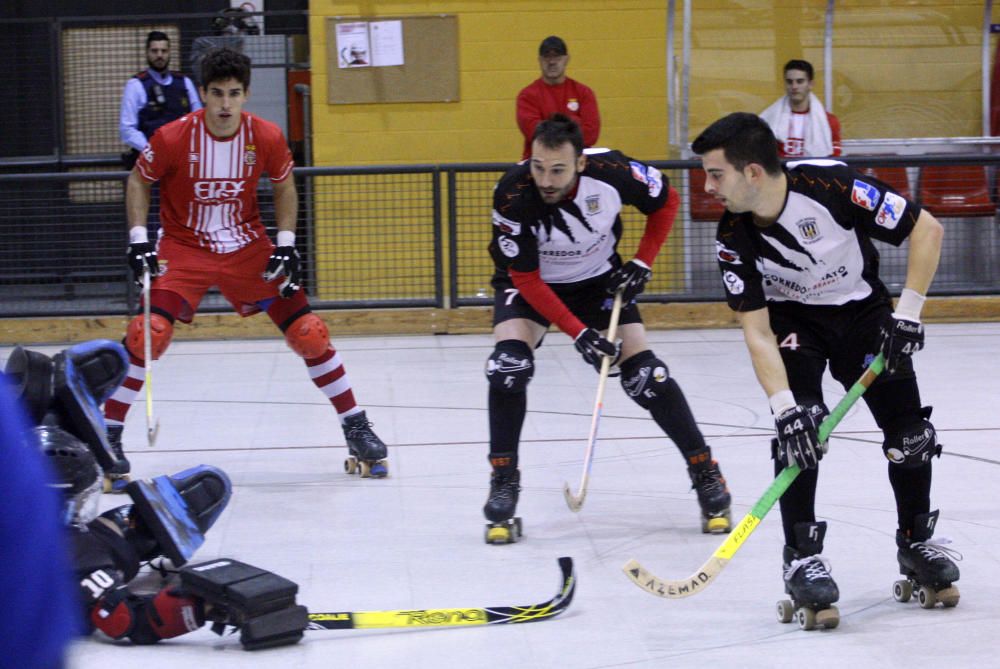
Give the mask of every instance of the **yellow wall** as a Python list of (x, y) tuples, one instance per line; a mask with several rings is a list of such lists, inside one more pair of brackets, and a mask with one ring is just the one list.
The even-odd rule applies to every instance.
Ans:
[[(515, 99), (518, 91), (539, 76), (537, 53), (539, 42), (550, 33), (565, 38), (570, 54), (568, 74), (595, 89), (603, 119), (599, 144), (614, 147), (649, 159), (666, 157), (665, 1), (582, 1), (557, 3), (532, 1), (356, 2), (313, 0), (310, 4), (310, 43), (315, 90), (313, 107), (315, 163), (321, 165), (515, 161), (520, 158), (521, 136), (515, 123)], [(459, 35), (460, 101), (456, 103), (427, 103), (368, 105), (330, 105), (326, 104), (326, 17), (427, 15), (436, 13), (457, 14)]]
[[(520, 136), (514, 120), (514, 100), (519, 89), (538, 77), (537, 44), (548, 34), (558, 34), (568, 42), (571, 58), (568, 74), (593, 87), (603, 115), (600, 143), (644, 159), (668, 158), (665, 66), (666, 0), (547, 2), (528, 0), (349, 2), (313, 0), (310, 9), (315, 161), (320, 165), (503, 161), (518, 159)], [(834, 111), (842, 120), (844, 138), (979, 135), (981, 123), (979, 62), (983, 2), (976, 0), (843, 0), (836, 2), (834, 32)], [(690, 136), (719, 116), (737, 110), (760, 111), (781, 94), (781, 67), (786, 60), (802, 56), (817, 66), (815, 91), (823, 99), (823, 41), (825, 0), (698, 0), (693, 7)], [(387, 17), (436, 13), (456, 14), (459, 24), (460, 102), (330, 106), (325, 99), (327, 17)], [(679, 60), (681, 13), (678, 9), (676, 43)]]

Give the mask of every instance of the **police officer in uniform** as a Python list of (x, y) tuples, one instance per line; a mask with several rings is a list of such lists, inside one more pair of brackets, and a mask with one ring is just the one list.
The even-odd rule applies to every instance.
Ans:
[(131, 149), (122, 156), (126, 169), (132, 169), (138, 155), (147, 145), (149, 139), (159, 127), (188, 113), (200, 109), (202, 105), (192, 81), (180, 74), (169, 70), (170, 46), (168, 35), (160, 31), (148, 32), (146, 40), (146, 55), (149, 68), (131, 77), (125, 86), (120, 111), (120, 137)]

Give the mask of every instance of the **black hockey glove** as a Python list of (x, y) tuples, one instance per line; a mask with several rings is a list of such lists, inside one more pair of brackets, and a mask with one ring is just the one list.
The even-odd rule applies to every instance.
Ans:
[(652, 271), (646, 264), (639, 260), (634, 259), (627, 262), (612, 273), (607, 280), (606, 289), (609, 294), (614, 294), (619, 290), (623, 291), (622, 303), (627, 304), (644, 291), (645, 286), (652, 276)]
[(596, 330), (592, 328), (586, 328), (577, 335), (574, 341), (575, 348), (582, 356), (585, 361), (590, 364), (600, 373), (602, 358), (609, 356), (611, 367), (617, 363), (621, 354), (621, 342), (612, 343), (606, 339)]
[(159, 268), (155, 243), (149, 242), (130, 243), (127, 249), (127, 257), (128, 263), (136, 283), (141, 284), (144, 271), (148, 266), (151, 278), (159, 275)]
[(904, 358), (909, 357), (924, 347), (924, 328), (920, 322), (900, 317), (894, 314), (882, 325), (881, 332), (880, 352), (884, 355), (886, 363), (886, 369), (891, 375)]
[(816, 468), (825, 451), (825, 444), (819, 444), (817, 426), (814, 416), (807, 408), (799, 404), (783, 411), (775, 419), (778, 442), (777, 456), (786, 467), (794, 463), (802, 469)]
[(265, 270), (262, 275), (265, 281), (272, 281), (280, 276), (286, 277), (279, 287), (280, 296), (287, 299), (300, 289), (300, 257), (294, 246), (279, 246), (272, 252)]

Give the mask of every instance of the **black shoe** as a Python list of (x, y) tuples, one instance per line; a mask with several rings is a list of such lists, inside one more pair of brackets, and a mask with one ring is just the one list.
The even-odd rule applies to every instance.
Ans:
[(706, 516), (713, 517), (724, 515), (731, 507), (731, 496), (723, 476), (717, 462), (711, 458), (709, 450), (705, 448), (686, 456), (688, 461), (688, 472), (692, 482), (692, 487), (696, 492), (701, 509)]
[(123, 426), (119, 425), (107, 426), (107, 439), (112, 451), (117, 459), (117, 463), (105, 473), (110, 476), (115, 477), (121, 477), (130, 473), (130, 464), (124, 453), (121, 439), (123, 430)]
[(358, 460), (372, 461), (384, 459), (387, 455), (387, 447), (375, 433), (372, 429), (372, 423), (368, 421), (365, 412), (362, 411), (345, 418), (343, 428), (350, 454), (355, 456)]
[(520, 487), (520, 473), (518, 469), (494, 471), (491, 476), (489, 497), (483, 509), (485, 517), (492, 523), (505, 522), (514, 516), (519, 495)]

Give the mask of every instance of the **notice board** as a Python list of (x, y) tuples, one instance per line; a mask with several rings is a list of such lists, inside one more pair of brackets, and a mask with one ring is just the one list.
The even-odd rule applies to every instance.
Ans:
[[(416, 102), (457, 102), (459, 98), (458, 34), (457, 17), (453, 15), (358, 18), (329, 17), (326, 22), (327, 54), (327, 100), (329, 104), (387, 103)], [(356, 23), (364, 21), (398, 21), (402, 22), (403, 65), (377, 67), (341, 67), (337, 43), (337, 24)]]

